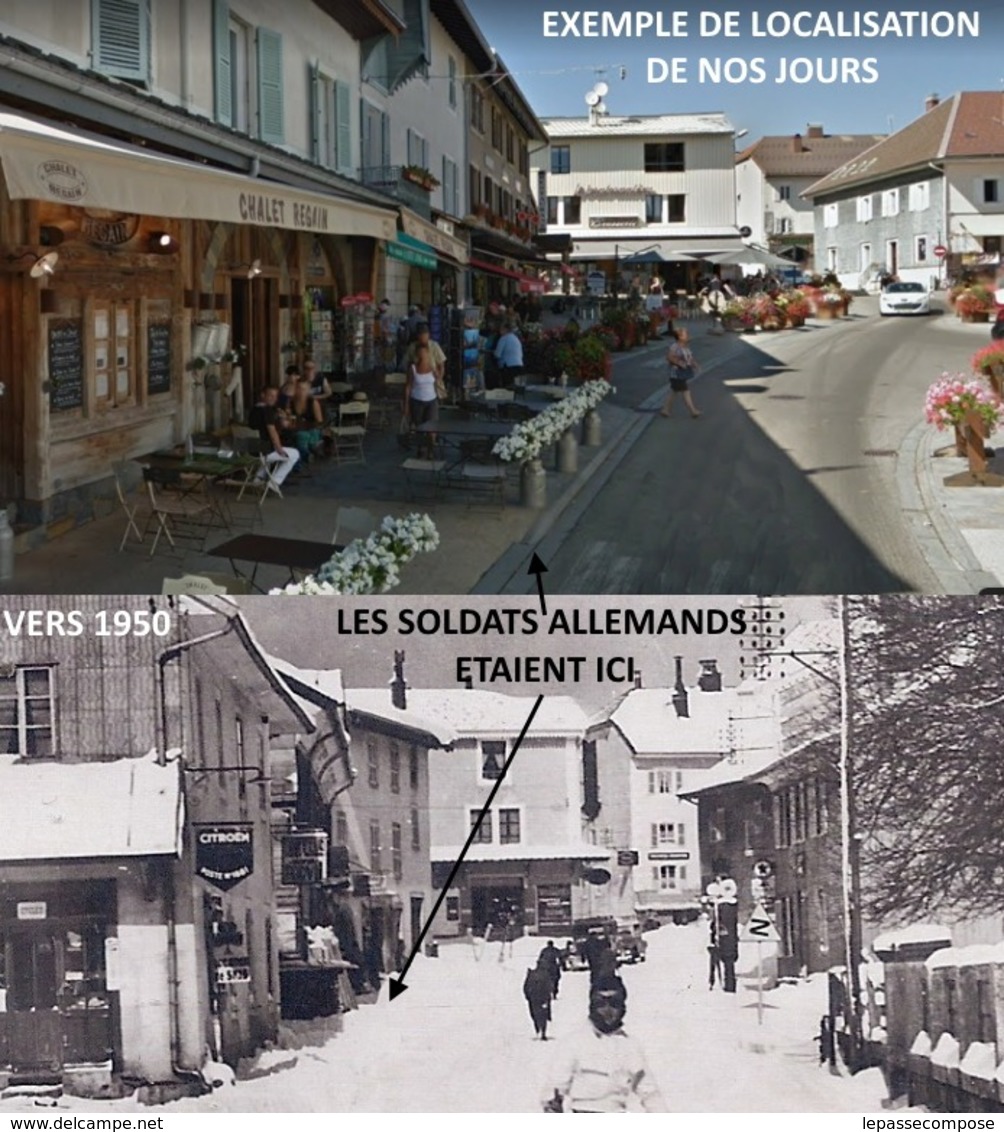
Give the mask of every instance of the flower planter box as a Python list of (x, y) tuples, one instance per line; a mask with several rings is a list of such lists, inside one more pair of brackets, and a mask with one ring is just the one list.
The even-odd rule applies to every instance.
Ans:
[(816, 317), (825, 320), (831, 320), (836, 319), (842, 316), (844, 312), (843, 304), (820, 302), (816, 308)]
[(965, 311), (956, 309), (960, 320), (964, 323), (989, 323), (990, 311)]

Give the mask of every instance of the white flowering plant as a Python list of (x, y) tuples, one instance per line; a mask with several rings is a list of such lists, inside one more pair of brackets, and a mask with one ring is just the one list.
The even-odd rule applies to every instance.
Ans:
[(601, 400), (612, 392), (614, 387), (603, 378), (585, 383), (562, 400), (556, 402), (534, 418), (517, 424), (509, 435), (498, 439), (493, 448), (493, 454), (505, 462), (524, 462), (538, 458), (542, 449), (557, 441), (562, 434), (582, 420), (586, 412), (594, 408)]
[(400, 568), (418, 554), (435, 550), (440, 542), (438, 530), (428, 514), (413, 513), (401, 518), (385, 517), (379, 529), (364, 539), (355, 540), (335, 555), (313, 575), (270, 593), (284, 595), (362, 595), (386, 592), (398, 585)]

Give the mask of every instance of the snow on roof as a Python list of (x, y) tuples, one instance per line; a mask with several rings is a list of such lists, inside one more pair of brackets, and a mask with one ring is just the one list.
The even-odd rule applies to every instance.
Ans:
[[(408, 687), (406, 713), (427, 720), (427, 730), (434, 726), (441, 732), (446, 725), (452, 738), (507, 735), (518, 735), (526, 723), (536, 697), (510, 695), (494, 691), (475, 689), (421, 689)], [(589, 725), (587, 713), (569, 696), (547, 696), (542, 701), (528, 733), (532, 735), (582, 735)], [(349, 710), (361, 710), (389, 719), (397, 718), (398, 709), (392, 706), (390, 688), (351, 689), (346, 693)]]
[(179, 759), (163, 767), (157, 764), (155, 751), (141, 758), (124, 758), (107, 762), (66, 763), (62, 762), (29, 763), (0, 761), (0, 797), (3, 801), (3, 820), (0, 824), (0, 861), (175, 855), (179, 854), (183, 807), (180, 788)]
[(272, 664), (282, 673), (315, 692), (319, 695), (338, 704), (345, 704), (345, 692), (341, 669), (320, 670), (300, 668), (283, 659), (270, 658)]
[(749, 690), (726, 689), (716, 692), (687, 689), (688, 716), (680, 717), (673, 704), (673, 688), (642, 689), (630, 690), (612, 711), (610, 718), (637, 754), (703, 754), (724, 757), (740, 749), (768, 746), (773, 750), (771, 721), (765, 718), (764, 702), (755, 689)]
[(981, 944), (962, 947), (947, 947), (937, 950), (925, 960), (925, 966), (930, 970), (948, 967), (959, 967), (988, 964), (997, 964), (1004, 963), (1004, 943), (996, 944)]
[(724, 114), (719, 112), (669, 115), (599, 115), (594, 117), (546, 118), (541, 120), (548, 138), (588, 137), (605, 138), (628, 135), (659, 137), (684, 134), (734, 134), (734, 127)]
[[(568, 860), (609, 861), (612, 851), (594, 845), (584, 844), (547, 845), (543, 846), (524, 844), (484, 844), (474, 843), (464, 855), (464, 860), (492, 862), (546, 860)], [(433, 846), (430, 851), (431, 859), (436, 862), (452, 862), (460, 858), (462, 846)]]
[(944, 942), (950, 945), (952, 936), (950, 929), (942, 925), (931, 923), (919, 923), (880, 933), (872, 942), (871, 948), (874, 952), (895, 950), (910, 944)]

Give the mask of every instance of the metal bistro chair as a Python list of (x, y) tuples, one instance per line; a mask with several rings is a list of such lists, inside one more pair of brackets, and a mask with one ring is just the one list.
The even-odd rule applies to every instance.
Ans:
[(121, 554), (131, 534), (135, 536), (135, 540), (141, 545), (144, 543), (145, 531), (141, 531), (138, 524), (138, 518), (144, 505), (143, 499), (134, 493), (130, 499), (130, 493), (125, 486), (125, 466), (123, 462), (112, 465), (112, 473), (115, 485), (116, 496), (127, 519), (127, 524), (118, 549)]
[(366, 426), (370, 410), (369, 401), (351, 401), (338, 406), (336, 423), (329, 431), (333, 445), (332, 455), (337, 463), (357, 462), (366, 463), (363, 444), (366, 433)]
[(385, 374), (380, 398), (375, 402), (372, 423), (373, 429), (381, 429), (388, 426), (396, 425), (399, 421), (403, 411), (404, 390), (407, 383), (407, 374), (398, 372), (394, 372)]
[(196, 497), (176, 493), (183, 485), (181, 475), (177, 472), (148, 467), (143, 469), (143, 477), (146, 484), (151, 509), (144, 535), (155, 519), (157, 527), (150, 553), (151, 558), (156, 551), (161, 535), (165, 536), (171, 547), (176, 549), (175, 539), (193, 539), (198, 537), (198, 545), (202, 547), (214, 514), (212, 503), (203, 496)]

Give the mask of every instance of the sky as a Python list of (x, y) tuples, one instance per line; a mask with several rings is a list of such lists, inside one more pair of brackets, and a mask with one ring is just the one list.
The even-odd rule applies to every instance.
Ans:
[[(538, 116), (585, 116), (585, 95), (601, 77), (611, 88), (605, 100), (611, 115), (724, 111), (737, 130), (749, 130), (748, 143), (763, 135), (804, 133), (807, 123), (821, 123), (827, 133), (885, 133), (903, 128), (923, 113), (925, 98), (933, 92), (945, 98), (959, 90), (1004, 90), (1004, 59), (1000, 48), (1004, 26), (1004, 4), (999, 0), (973, 0), (954, 6), (951, 0), (907, 0), (901, 7), (876, 0), (850, 0), (829, 4), (814, 0), (684, 0), (680, 3), (587, 0), (580, 6), (569, 0), (465, 0), (491, 46), (499, 53)], [(958, 27), (960, 12), (978, 21), (979, 37), (928, 38), (796, 37), (753, 37), (754, 20), (764, 30), (798, 12), (850, 19), (855, 13), (874, 12), (880, 18), (909, 11), (929, 16), (945, 12)], [(673, 31), (674, 12), (687, 36), (658, 36), (650, 29), (639, 38), (544, 37), (544, 12), (555, 12), (553, 28), (566, 31), (565, 11), (580, 29), (583, 21), (572, 14), (588, 11), (661, 13), (664, 30)], [(678, 82), (649, 83), (649, 58), (668, 60), (682, 57)], [(782, 60), (807, 60), (813, 76), (808, 82), (777, 82)], [(703, 22), (709, 32), (726, 11), (733, 11), (739, 36), (700, 35)], [(701, 81), (701, 59), (722, 60), (722, 82)], [(877, 76), (874, 82), (853, 82), (850, 65), (838, 61), (855, 60), (859, 77)], [(761, 58), (764, 81), (756, 82), (752, 60)], [(744, 81), (724, 82), (726, 60), (732, 60), (732, 78)], [(822, 82), (835, 65), (840, 81)]]

